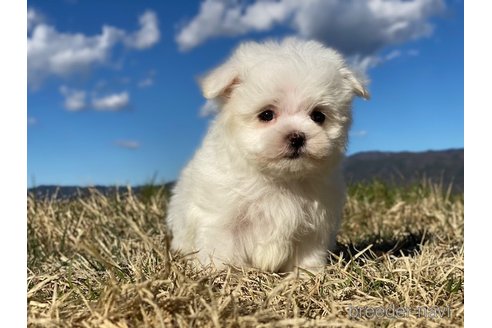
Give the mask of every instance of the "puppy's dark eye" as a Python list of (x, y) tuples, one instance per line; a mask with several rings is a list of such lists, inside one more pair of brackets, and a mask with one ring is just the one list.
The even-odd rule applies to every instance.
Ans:
[(321, 124), (325, 121), (326, 117), (322, 112), (318, 110), (314, 110), (311, 114), (310, 116), (313, 121), (319, 124)]
[(266, 109), (258, 115), (259, 120), (264, 122), (271, 121), (274, 117), (275, 115), (274, 111), (270, 109)]

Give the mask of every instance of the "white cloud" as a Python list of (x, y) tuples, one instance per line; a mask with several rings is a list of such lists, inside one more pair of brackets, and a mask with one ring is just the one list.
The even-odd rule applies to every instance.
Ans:
[(130, 140), (119, 140), (115, 142), (116, 145), (120, 147), (134, 150), (140, 148), (140, 144), (138, 141)]
[(386, 61), (392, 60), (397, 58), (401, 56), (402, 55), (401, 51), (397, 50), (392, 50), (390, 53), (386, 54), (384, 58), (385, 58)]
[(211, 38), (223, 36), (233, 36), (245, 34), (251, 31), (263, 31), (271, 28), (276, 23), (284, 22), (294, 9), (298, 6), (295, 1), (290, 0), (277, 2), (269, 0), (256, 2), (248, 6), (241, 6), (237, 1), (205, 0), (201, 5), (199, 14), (185, 25), (178, 34), (176, 38), (180, 49), (185, 51), (197, 46), (202, 43)]
[(144, 13), (140, 18), (141, 28), (132, 34), (111, 26), (104, 25), (100, 34), (90, 36), (80, 33), (66, 33), (60, 32), (53, 26), (44, 23), (37, 12), (32, 9), (28, 9), (27, 65), (28, 73), (28, 83), (32, 86), (38, 86), (49, 76), (67, 77), (73, 74), (86, 71), (94, 66), (107, 63), (111, 56), (113, 48), (121, 42), (129, 48), (144, 49), (153, 45), (159, 40), (159, 32), (157, 24), (157, 16), (151, 11)]
[(160, 33), (158, 25), (158, 20), (157, 15), (151, 11), (147, 11), (143, 14), (139, 18), (140, 29), (136, 32), (128, 36), (125, 40), (126, 45), (132, 48), (141, 49), (145, 49), (151, 47), (158, 42), (160, 37)]
[(27, 28), (28, 32), (31, 31), (34, 26), (43, 22), (44, 20), (44, 18), (38, 12), (31, 8), (28, 8), (27, 13)]
[(72, 111), (78, 111), (82, 110), (86, 108), (86, 92), (82, 90), (78, 90), (69, 88), (64, 85), (60, 87), (60, 91), (65, 98), (64, 102), (64, 106), (67, 110)]
[(365, 1), (353, 0), (346, 0), (328, 1), (318, 0), (303, 2), (304, 4), (295, 15), (293, 20), (296, 31), (303, 36), (317, 39), (340, 50), (346, 54), (354, 54), (369, 55), (388, 45), (398, 44), (430, 35), (433, 29), (429, 22), (429, 18), (443, 11), (445, 6), (443, 0), (369, 0)]
[(129, 106), (130, 99), (129, 94), (125, 91), (123, 92), (110, 94), (103, 96), (98, 96), (93, 94), (89, 100), (87, 91), (70, 88), (64, 85), (62, 85), (59, 90), (64, 97), (64, 108), (70, 111), (79, 111), (91, 108), (98, 111), (118, 111)]
[(237, 1), (217, 0), (204, 0), (198, 14), (180, 29), (176, 37), (180, 49), (184, 51), (197, 46), (212, 38), (243, 35), (253, 31), (266, 31), (277, 25), (287, 26), (293, 29), (296, 34), (302, 37), (316, 39), (343, 52), (347, 55), (364, 57), (372, 55), (386, 46), (399, 44), (430, 35), (433, 29), (428, 19), (444, 11), (445, 5), (443, 0), (338, 0), (308, 0), (304, 1), (290, 0), (258, 0), (249, 4)]
[(363, 137), (367, 135), (369, 133), (365, 130), (359, 130), (357, 131), (352, 131), (350, 134), (351, 136), (356, 137)]
[(144, 88), (149, 87), (153, 85), (155, 81), (156, 71), (152, 69), (148, 71), (145, 77), (138, 81), (137, 86), (141, 88)]
[(364, 74), (366, 72), (370, 69), (375, 67), (379, 65), (383, 62), (383, 60), (380, 56), (374, 55), (367, 55), (363, 56), (356, 54), (358, 55), (349, 56), (348, 61), (353, 69), (360, 74)]
[(120, 92), (122, 93), (117, 93), (98, 98), (94, 98), (92, 101), (92, 107), (97, 110), (102, 111), (117, 111), (123, 109), (129, 105), (129, 94), (126, 92)]
[(152, 86), (154, 83), (154, 82), (153, 78), (149, 77), (144, 79), (138, 82), (138, 87), (143, 88)]
[(384, 55), (354, 55), (349, 57), (348, 60), (350, 64), (355, 70), (361, 74), (363, 74), (370, 69), (380, 65), (388, 61), (393, 60), (400, 57), (404, 55), (400, 50), (393, 50), (388, 53)]

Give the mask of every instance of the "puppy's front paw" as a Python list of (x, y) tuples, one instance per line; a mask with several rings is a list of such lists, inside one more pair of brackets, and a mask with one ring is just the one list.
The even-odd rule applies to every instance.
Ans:
[(288, 247), (281, 245), (272, 243), (270, 244), (262, 244), (255, 247), (251, 258), (253, 266), (259, 269), (266, 271), (275, 272), (279, 270), (288, 257), (290, 252)]
[(295, 268), (294, 273), (298, 276), (307, 278), (311, 276), (315, 275), (323, 271), (323, 270), (326, 265), (326, 254), (322, 250), (317, 252), (313, 252), (308, 255), (304, 254), (304, 257), (300, 258), (298, 264)]

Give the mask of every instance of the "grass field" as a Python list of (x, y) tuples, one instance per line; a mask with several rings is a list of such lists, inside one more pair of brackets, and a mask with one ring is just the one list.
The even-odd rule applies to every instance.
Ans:
[(464, 318), (464, 214), (463, 195), (452, 195), (439, 186), (424, 183), (408, 188), (394, 188), (376, 182), (350, 187), (343, 225), (338, 237), (338, 247), (330, 257), (324, 272), (305, 279), (288, 278), (251, 269), (217, 271), (212, 268), (194, 269), (187, 257), (169, 253), (164, 219), (167, 199), (165, 190), (149, 189), (138, 195), (125, 191), (109, 198), (94, 191), (91, 196), (72, 200), (37, 199), (28, 196), (28, 276), (27, 305), (28, 325), (32, 327), (314, 327), (462, 327)]

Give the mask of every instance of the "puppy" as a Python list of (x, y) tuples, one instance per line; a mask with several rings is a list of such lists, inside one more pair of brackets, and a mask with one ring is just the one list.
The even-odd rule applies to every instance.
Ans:
[(244, 43), (237, 48), (230, 59), (207, 75), (200, 81), (204, 97), (217, 103), (219, 111), (211, 125), (201, 147), (183, 171), (174, 189), (168, 208), (167, 223), (173, 236), (171, 248), (186, 253), (196, 252), (200, 262), (205, 265), (212, 262), (219, 268), (226, 264), (249, 266), (272, 272), (292, 272), (299, 267), (316, 272), (326, 264), (327, 250), (334, 246), (345, 200), (345, 189), (340, 165), (344, 155), (351, 119), (351, 104), (354, 96), (370, 97), (363, 82), (347, 67), (341, 55), (317, 42), (289, 38), (282, 42)]

